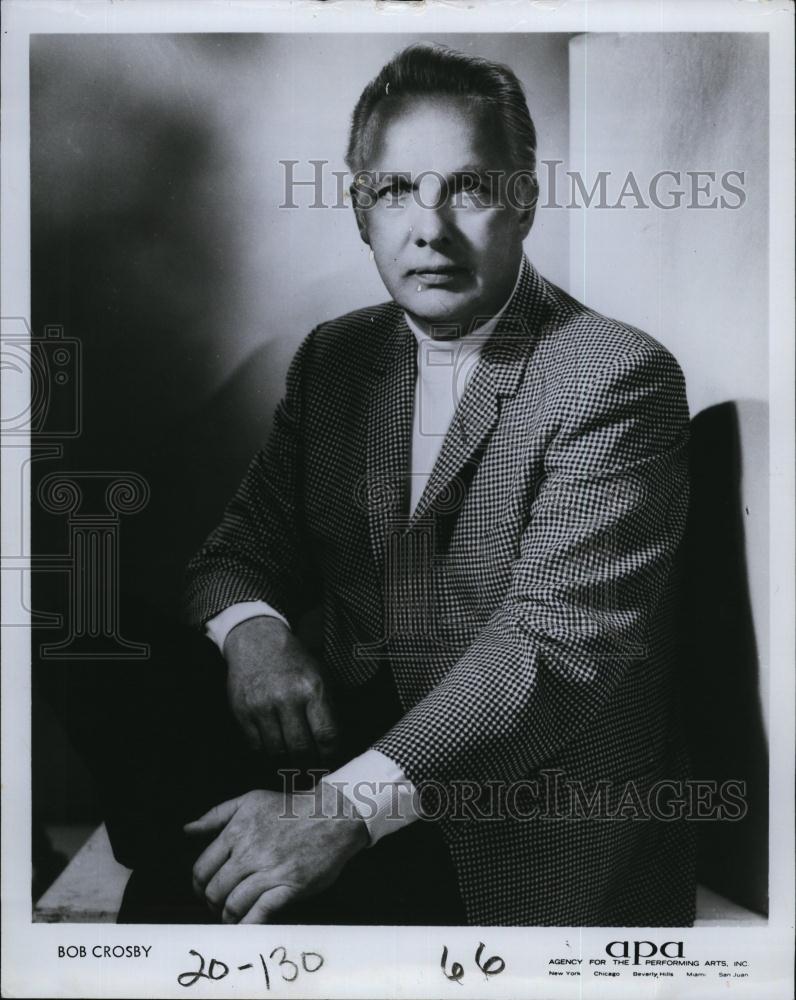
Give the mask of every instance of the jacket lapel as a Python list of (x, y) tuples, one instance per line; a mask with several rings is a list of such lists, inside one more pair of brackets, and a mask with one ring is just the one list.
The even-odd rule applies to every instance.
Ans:
[(376, 365), (369, 402), (366, 447), (366, 478), (363, 495), (367, 509), (371, 542), (377, 566), (384, 567), (386, 539), (391, 526), (405, 525), (408, 517), (410, 451), (416, 372), (416, 341), (401, 313), (392, 319), (382, 351)]
[(488, 341), (482, 349), (480, 358), (462, 395), (430, 476), (411, 519), (410, 526), (437, 504), (447, 510), (458, 508), (463, 500), (457, 479), (467, 462), (478, 452), (494, 428), (499, 418), (502, 399), (516, 395), (531, 351), (532, 341), (544, 315), (542, 279), (523, 255), (520, 277), (515, 292)]

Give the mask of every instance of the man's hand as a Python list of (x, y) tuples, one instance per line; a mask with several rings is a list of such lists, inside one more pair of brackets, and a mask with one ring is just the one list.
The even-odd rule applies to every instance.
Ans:
[(230, 707), (249, 744), (256, 749), (261, 747), (274, 756), (290, 755), (292, 762), (299, 764), (307, 762), (330, 763), (337, 752), (337, 731), (320, 665), (278, 618), (259, 616), (242, 622), (231, 630), (224, 644), (224, 655), (228, 668), (227, 688)]
[(314, 791), (286, 796), (281, 793), (253, 791), (215, 807), (199, 819), (186, 825), (185, 830), (190, 835), (218, 834), (195, 863), (193, 871), (194, 890), (222, 915), (223, 923), (267, 923), (278, 909), (293, 901), (319, 892), (334, 882), (349, 859), (370, 842), (367, 827), (350, 802), (331, 785), (321, 782)]

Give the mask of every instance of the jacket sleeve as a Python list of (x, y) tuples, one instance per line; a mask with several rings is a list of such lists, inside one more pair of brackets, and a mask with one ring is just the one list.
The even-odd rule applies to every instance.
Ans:
[(544, 479), (535, 493), (505, 599), (442, 681), (373, 746), (397, 762), (415, 784), (431, 780), (517, 780), (545, 763), (583, 730), (611, 695), (624, 674), (647, 656), (649, 622), (666, 584), (685, 523), (688, 498), (687, 461), (688, 413), (682, 372), (668, 352), (654, 344), (573, 385), (559, 428), (546, 453)]
[(225, 510), (220, 524), (213, 530), (187, 566), (183, 594), (183, 613), (189, 624), (200, 626), (230, 606), (240, 602), (263, 601), (270, 605), (292, 624), (311, 603), (310, 584), (314, 575), (308, 572), (307, 549), (301, 526), (301, 443), (303, 371), (311, 339), (312, 334), (302, 344), (289, 367), (285, 394), (276, 408), (272, 430), (265, 446), (253, 458), (241, 483)]

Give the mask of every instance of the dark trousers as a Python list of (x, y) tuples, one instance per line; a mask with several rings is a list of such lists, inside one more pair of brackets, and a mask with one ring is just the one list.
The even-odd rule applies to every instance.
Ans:
[[(83, 742), (99, 781), (109, 835), (117, 860), (133, 869), (119, 915), (119, 922), (172, 923), (206, 923), (219, 919), (192, 893), (191, 866), (205, 847), (184, 835), (181, 826), (221, 802), (258, 787), (280, 792), (286, 785), (278, 770), (291, 767), (291, 760), (269, 760), (263, 752), (249, 751), (227, 706), (225, 664), (213, 643), (193, 630), (147, 617), (143, 628), (152, 651), (149, 660), (137, 663), (109, 662), (95, 665), (82, 678), (94, 709), (84, 721)], [(330, 889), (284, 908), (278, 918), (285, 923), (349, 924), (460, 924), (466, 921), (448, 850), (436, 825), (420, 819), (355, 855)], [(384, 669), (362, 687), (332, 690), (343, 746), (339, 764), (362, 752), (403, 714), (389, 669)], [(309, 787), (312, 778), (302, 769), (294, 787)]]

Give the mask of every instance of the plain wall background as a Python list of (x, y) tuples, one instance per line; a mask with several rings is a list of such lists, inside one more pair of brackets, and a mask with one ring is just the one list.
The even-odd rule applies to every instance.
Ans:
[[(718, 888), (758, 909), (765, 909), (767, 830), (767, 769), (765, 733), (769, 719), (768, 238), (768, 35), (656, 34), (645, 35), (578, 35), (570, 43), (570, 166), (583, 173), (589, 190), (598, 170), (612, 171), (608, 204), (615, 203), (627, 173), (634, 172), (645, 199), (651, 178), (662, 169), (682, 172), (682, 184), (667, 179), (660, 194), (677, 187), (688, 192), (679, 209), (588, 208), (570, 211), (571, 293), (599, 311), (645, 329), (671, 350), (684, 369), (692, 418), (692, 519), (686, 542), (689, 647), (684, 660), (685, 689), (689, 702), (698, 775), (746, 779), (751, 811), (743, 823), (703, 826), (703, 875)], [(691, 183), (685, 171), (744, 171), (745, 203), (735, 211), (688, 207)], [(703, 205), (726, 193), (715, 182), (711, 193), (699, 196)]]
[[(571, 227), (571, 294), (602, 312), (644, 328), (672, 351), (685, 371), (691, 415), (731, 399), (739, 403), (743, 461), (743, 496), (750, 589), (765, 688), (763, 702), (767, 713), (768, 644), (768, 35), (617, 35), (578, 36), (571, 43), (570, 166), (588, 175), (608, 169), (621, 179), (632, 169), (644, 185), (659, 170), (745, 171), (746, 202), (740, 210), (676, 209), (663, 211), (586, 209), (569, 212)], [(712, 196), (723, 193), (715, 183)]]

